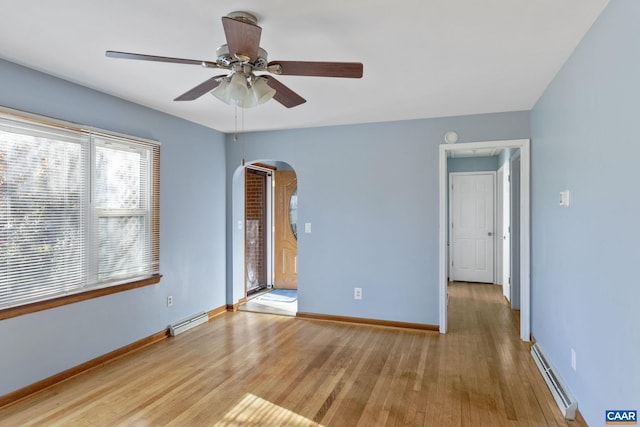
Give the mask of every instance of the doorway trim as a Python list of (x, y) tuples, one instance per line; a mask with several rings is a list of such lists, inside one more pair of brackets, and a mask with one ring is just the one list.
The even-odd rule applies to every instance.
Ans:
[(260, 163), (249, 163), (244, 168), (244, 211), (244, 242), (244, 260), (245, 266), (244, 289), (244, 298), (248, 296), (247, 284), (248, 280), (247, 263), (248, 259), (247, 252), (247, 234), (248, 230), (247, 217), (247, 195), (246, 191), (247, 179), (247, 174), (249, 170), (255, 171), (264, 176), (265, 180), (264, 193), (264, 219), (263, 228), (264, 226), (263, 256), (265, 279), (264, 285), (268, 288), (273, 287), (273, 184), (273, 176), (276, 170), (275, 167), (267, 166)]
[[(231, 242), (230, 249), (231, 253), (227, 260), (227, 267), (229, 271), (227, 278), (227, 292), (226, 297), (227, 303), (227, 307), (232, 307), (235, 311), (239, 305), (246, 301), (245, 286), (245, 193), (245, 167), (259, 165), (275, 166), (286, 165), (296, 172), (299, 181), (300, 183), (300, 176), (293, 162), (268, 158), (257, 158), (259, 159), (246, 160), (246, 163), (237, 166), (232, 175), (230, 196), (231, 200), (231, 224), (229, 234)], [(269, 263), (273, 263), (272, 257)]]
[(495, 203), (495, 233), (496, 239), (495, 256), (495, 260), (494, 264), (495, 268), (495, 284), (499, 285), (503, 285), (504, 271), (503, 264), (504, 250), (504, 246), (503, 242), (504, 238), (504, 204), (505, 183), (504, 175), (505, 167), (503, 163), (496, 172), (496, 183), (495, 192), (496, 196)]
[(497, 148), (502, 149), (511, 148), (520, 150), (521, 165), (520, 178), (520, 290), (521, 303), (520, 324), (520, 338), (524, 341), (530, 341), (531, 331), (530, 326), (530, 139), (525, 139), (512, 140), (474, 142), (453, 144), (440, 144), (439, 149), (439, 270), (439, 313), (440, 333), (446, 333), (448, 326), (448, 311), (447, 307), (448, 299), (447, 289), (448, 285), (448, 263), (447, 236), (448, 222), (447, 218), (448, 206), (447, 199), (448, 193), (447, 176), (448, 178), (447, 158), (449, 153), (465, 150)]

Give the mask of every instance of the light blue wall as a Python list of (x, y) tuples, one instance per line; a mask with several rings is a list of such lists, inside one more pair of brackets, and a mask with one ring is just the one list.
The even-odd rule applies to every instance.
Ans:
[[(224, 135), (213, 130), (0, 60), (0, 105), (153, 140), (161, 141), (161, 271), (163, 278), (159, 284), (36, 313), (0, 321), (0, 396), (82, 363), (165, 329), (169, 324), (200, 311), (206, 311), (225, 305), (225, 158)], [(174, 295), (174, 306), (166, 308), (167, 295)]]
[[(464, 141), (476, 141), (529, 138), (529, 112), (517, 112), (463, 117), (247, 134), (242, 136), (246, 161), (285, 161), (298, 173), (300, 200), (300, 222), (312, 222), (313, 234), (300, 234), (298, 263), (301, 311), (307, 312), (431, 324), (438, 324), (437, 284), (438, 198), (438, 147), (446, 131), (455, 129)], [(0, 343), (11, 351), (0, 351), (0, 368), (3, 373), (0, 396), (164, 329), (167, 324), (194, 313), (237, 301), (242, 295), (242, 258), (236, 255), (242, 243), (242, 232), (235, 225), (242, 220), (241, 197), (231, 191), (240, 169), (243, 145), (215, 131), (0, 60), (0, 104), (10, 107), (162, 142), (161, 179), (161, 269), (164, 276), (160, 284), (11, 319), (0, 321)], [(358, 302), (352, 300), (354, 286), (363, 287), (364, 299)], [(166, 308), (166, 295), (174, 295), (174, 307)]]
[(492, 171), (497, 171), (499, 167), (499, 156), (487, 156), (485, 157), (474, 157), (452, 158), (447, 158), (447, 167), (449, 173), (460, 172), (469, 172)]
[(519, 149), (509, 148), (507, 148), (500, 152), (498, 156), (498, 169), (506, 162), (511, 159), (518, 155), (519, 155)]
[[(464, 141), (475, 141), (529, 138), (529, 112), (516, 112), (462, 117), (243, 134), (238, 142), (227, 139), (227, 170), (229, 197), (228, 251), (234, 255), (228, 259), (228, 288), (232, 302), (242, 297), (242, 231), (236, 228), (237, 221), (242, 221), (242, 186), (239, 179), (233, 192), (233, 177), (241, 163), (243, 148), (247, 161), (281, 160), (291, 165), (298, 175), (299, 199), (298, 216), (299, 224), (312, 223), (312, 234), (299, 233), (298, 262), (299, 311), (304, 312), (438, 325), (438, 147), (446, 130), (456, 130)], [(353, 287), (363, 288), (363, 300), (355, 301), (353, 297)]]
[[(532, 331), (578, 400), (580, 410), (590, 425), (603, 425), (605, 409), (640, 409), (640, 280), (636, 269), (640, 260), (640, 226), (638, 220), (640, 209), (638, 162), (640, 158), (640, 106), (640, 2), (633, 0), (612, 0), (534, 108), (532, 115)], [(558, 207), (558, 193), (563, 190), (571, 190), (571, 208)], [(577, 371), (570, 368), (570, 348), (577, 351)]]

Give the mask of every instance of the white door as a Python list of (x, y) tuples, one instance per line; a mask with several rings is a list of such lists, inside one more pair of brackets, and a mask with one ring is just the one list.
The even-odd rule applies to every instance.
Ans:
[(452, 256), (451, 263), (451, 280), (458, 281), (494, 283), (494, 204), (495, 172), (482, 172), (480, 173), (454, 173), (450, 175), (451, 189), (451, 213), (450, 211)]

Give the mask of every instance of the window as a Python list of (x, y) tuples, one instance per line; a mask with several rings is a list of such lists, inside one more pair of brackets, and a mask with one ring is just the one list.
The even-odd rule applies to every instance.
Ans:
[(95, 138), (95, 153), (94, 196), (97, 256), (93, 257), (97, 262), (97, 281), (109, 281), (150, 274), (157, 269), (154, 260), (150, 259), (151, 254), (151, 183), (150, 176), (151, 154), (149, 148), (133, 144), (123, 144), (103, 138)]
[(159, 144), (74, 128), (56, 123), (46, 124), (7, 114), (0, 114), (0, 311), (47, 301), (63, 299), (68, 296), (133, 283), (156, 283), (159, 278)]

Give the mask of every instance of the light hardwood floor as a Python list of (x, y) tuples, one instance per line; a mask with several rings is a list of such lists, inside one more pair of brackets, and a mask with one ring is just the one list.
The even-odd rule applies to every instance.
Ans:
[(575, 426), (583, 424), (564, 421), (530, 355), (529, 345), (518, 340), (518, 315), (507, 308), (499, 286), (457, 283), (450, 285), (449, 334), (310, 320), (247, 312), (228, 313), (177, 337), (167, 339), (22, 400), (0, 410), (0, 426), (157, 426), (164, 425), (187, 426), (213, 425), (226, 426), (393, 426)]

